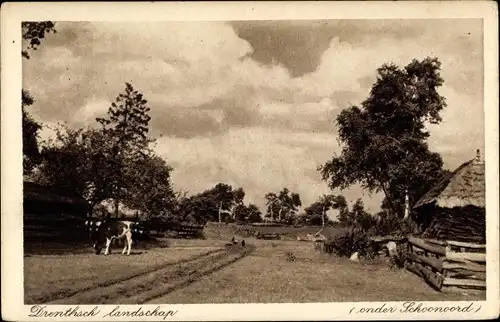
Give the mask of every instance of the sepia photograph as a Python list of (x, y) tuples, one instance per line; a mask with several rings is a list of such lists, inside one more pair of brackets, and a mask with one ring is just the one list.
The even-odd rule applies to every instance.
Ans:
[[(37, 318), (78, 316), (79, 306), (89, 308), (88, 317), (109, 304), (108, 317), (123, 318), (154, 316), (175, 318), (175, 312), (157, 305), (198, 304), (402, 302), (401, 311), (418, 312), (424, 302), (461, 302), (449, 312), (471, 312), (485, 299), (490, 286), (498, 293), (498, 285), (487, 284), (487, 249), (494, 246), (498, 266), (498, 213), (487, 213), (487, 191), (498, 204), (498, 179), (488, 178), (486, 168), (498, 169), (498, 135), (488, 145), (485, 91), (485, 26), (483, 17), (405, 18), (248, 18), (204, 19), (200, 13), (199, 19), (104, 20), (82, 19), (22, 19), (19, 25), (20, 43), (15, 47), (21, 68), (19, 103), (1, 109), (19, 109), (19, 145), (19, 171), (22, 175), (18, 220), (22, 243), (22, 305), (30, 306), (29, 316)], [(73, 305), (74, 309), (65, 315), (47, 309), (52, 305)], [(151, 305), (128, 314), (117, 305)], [(487, 215), (496, 217), (493, 235), (487, 234)], [(427, 308), (429, 313), (447, 312)]]

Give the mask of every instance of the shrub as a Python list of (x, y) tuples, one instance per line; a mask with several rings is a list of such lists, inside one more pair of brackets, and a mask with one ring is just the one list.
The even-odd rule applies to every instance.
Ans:
[(386, 236), (390, 235), (395, 236), (405, 236), (414, 233), (418, 233), (418, 229), (415, 223), (410, 219), (404, 219), (394, 215), (383, 212), (378, 214), (379, 218), (378, 222), (370, 229), (370, 233), (374, 235), (382, 236)]
[(359, 256), (368, 257), (373, 257), (372, 243), (369, 239), (367, 233), (363, 229), (357, 228), (351, 228), (341, 233), (337, 236), (332, 239), (325, 242), (325, 252), (330, 253), (334, 253), (339, 256), (344, 257), (350, 257), (353, 253), (358, 252)]

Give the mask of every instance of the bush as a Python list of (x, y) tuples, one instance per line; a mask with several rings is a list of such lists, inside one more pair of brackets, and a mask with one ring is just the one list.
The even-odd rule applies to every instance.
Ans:
[(344, 257), (350, 257), (353, 253), (358, 252), (360, 257), (373, 257), (372, 243), (369, 239), (367, 233), (363, 229), (357, 228), (352, 228), (347, 230), (346, 230), (334, 238), (325, 242), (325, 252), (330, 253), (334, 253), (339, 256)]
[(414, 233), (418, 233), (418, 229), (415, 223), (409, 219), (404, 219), (397, 216), (383, 212), (378, 214), (379, 218), (378, 222), (369, 230), (371, 234), (379, 236), (386, 236), (391, 235), (396, 237), (399, 236), (405, 236)]

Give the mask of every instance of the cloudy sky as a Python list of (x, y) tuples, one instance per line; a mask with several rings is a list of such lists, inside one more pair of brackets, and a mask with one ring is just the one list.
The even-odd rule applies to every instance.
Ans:
[[(327, 21), (292, 21), (105, 23), (60, 22), (56, 24), (57, 34), (48, 36), (39, 49), (23, 65), (23, 87), (32, 93), (36, 101), (31, 110), (32, 115), (46, 125), (41, 135), (43, 140), (51, 135), (50, 127), (61, 121), (77, 126), (94, 123), (96, 117), (104, 114), (111, 103), (130, 81), (150, 102), (152, 135), (160, 137), (155, 150), (174, 167), (173, 178), (174, 187), (194, 194), (222, 181), (247, 191), (246, 201), (263, 206), (265, 193), (286, 187), (300, 194), (306, 206), (328, 190), (316, 169), (339, 151), (333, 120), (341, 110), (366, 98), (375, 79), (375, 71), (382, 63), (393, 62), (403, 67), (414, 58), (437, 57), (442, 61), (442, 75), (446, 83), (439, 92), (447, 98), (448, 107), (442, 112), (443, 124), (431, 127), (430, 148), (442, 154), (446, 167), (451, 169), (475, 156), (475, 150), (484, 148), (482, 20), (331, 20)], [(377, 211), (381, 198), (354, 187), (342, 193), (351, 201), (362, 197), (368, 210)]]

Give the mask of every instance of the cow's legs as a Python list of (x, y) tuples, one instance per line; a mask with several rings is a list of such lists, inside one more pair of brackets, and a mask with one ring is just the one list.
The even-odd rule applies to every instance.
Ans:
[(124, 255), (127, 250), (128, 246), (128, 241), (127, 239), (124, 243), (124, 247), (122, 251), (122, 255), (123, 253)]
[(130, 255), (131, 248), (132, 242), (132, 234), (129, 230), (129, 232), (127, 232), (126, 237), (126, 245), (128, 248), (127, 252), (127, 256)]
[(106, 238), (106, 248), (104, 254), (104, 255), (108, 255), (110, 253), (109, 250), (111, 243), (113, 239), (113, 237), (109, 238)]

